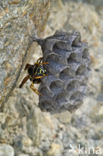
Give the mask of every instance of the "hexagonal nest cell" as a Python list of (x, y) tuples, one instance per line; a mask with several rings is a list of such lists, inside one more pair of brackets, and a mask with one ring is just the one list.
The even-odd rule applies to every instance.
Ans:
[(63, 87), (63, 82), (59, 80), (55, 80), (57, 81), (53, 81), (50, 85), (50, 88), (52, 92), (56, 94), (56, 93), (61, 92), (61, 91)]
[(69, 68), (71, 67), (68, 67), (66, 68), (60, 72), (60, 76), (58, 77), (62, 80), (66, 80), (65, 81), (69, 79), (67, 78), (73, 78), (75, 76), (75, 72), (71, 69)]
[[(50, 72), (51, 76), (52, 75), (50, 80), (48, 77), (44, 77), (40, 87), (40, 91), (41, 93), (44, 87), (44, 91), (48, 86), (49, 90), (49, 91), (43, 93), (44, 95), (39, 97), (39, 106), (42, 110), (52, 112), (52, 113), (59, 112), (67, 110), (72, 111), (78, 108), (83, 102), (83, 95), (86, 95), (86, 89), (80, 89), (83, 83), (83, 87), (86, 88), (87, 86), (87, 79), (86, 75), (88, 75), (90, 62), (90, 59), (88, 51), (88, 46), (81, 41), (81, 37), (79, 32), (68, 33), (66, 32), (58, 31), (53, 35), (45, 39), (38, 39), (37, 41), (40, 45), (43, 52), (43, 57), (44, 61), (48, 62), (49, 64), (45, 67), (48, 72), (48, 76)], [(70, 82), (67, 81), (70, 80)]]

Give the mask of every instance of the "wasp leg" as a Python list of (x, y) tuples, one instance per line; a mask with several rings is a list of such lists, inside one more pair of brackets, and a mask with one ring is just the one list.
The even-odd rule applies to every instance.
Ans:
[(41, 62), (43, 61), (43, 57), (40, 57), (35, 64), (48, 64), (48, 62)]
[(40, 65), (42, 63), (43, 57), (40, 57), (35, 64)]
[(34, 64), (41, 65), (50, 64), (48, 62), (44, 62), (38, 63), (37, 62)]
[(37, 61), (38, 64), (42, 62), (43, 58), (44, 57), (40, 57)]
[(30, 86), (31, 89), (38, 95), (42, 95), (35, 87), (34, 89), (34, 85), (33, 82)]
[(46, 74), (42, 76), (35, 76), (35, 79), (40, 79), (46, 76), (49, 76)]
[(22, 88), (23, 86), (29, 78), (29, 75), (27, 75), (23, 80), (19, 86), (19, 88)]
[(42, 64), (50, 64), (47, 62), (41, 62), (43, 63), (39, 63)]

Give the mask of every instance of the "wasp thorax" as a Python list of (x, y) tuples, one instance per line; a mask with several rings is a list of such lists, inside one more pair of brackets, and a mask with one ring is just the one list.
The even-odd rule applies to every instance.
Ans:
[(44, 69), (43, 65), (39, 65), (41, 66), (38, 66), (35, 72), (36, 75), (41, 76), (45, 75), (47, 73), (45, 67)]

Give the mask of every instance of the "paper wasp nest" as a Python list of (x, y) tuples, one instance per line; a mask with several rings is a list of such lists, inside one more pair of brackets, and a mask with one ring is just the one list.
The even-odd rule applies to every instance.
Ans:
[(43, 53), (44, 61), (50, 63), (47, 65), (45, 65), (48, 75), (47, 77), (43, 78), (40, 87), (40, 92), (44, 95), (39, 97), (39, 107), (43, 110), (45, 110), (51, 112), (60, 112), (66, 110), (73, 111), (73, 110), (78, 108), (83, 102), (83, 98), (86, 93), (87, 87), (88, 74), (89, 70), (90, 58), (88, 52), (88, 47), (86, 43), (82, 42), (81, 41), (80, 33), (76, 32), (71, 33), (61, 32), (56, 32), (54, 35), (47, 38), (43, 40), (44, 39), (38, 39), (36, 40), (41, 46)]

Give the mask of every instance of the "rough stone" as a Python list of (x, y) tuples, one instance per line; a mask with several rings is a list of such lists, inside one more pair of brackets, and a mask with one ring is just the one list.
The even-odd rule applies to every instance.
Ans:
[(20, 154), (17, 156), (30, 156), (27, 154)]
[(55, 114), (54, 116), (61, 122), (64, 124), (70, 123), (71, 121), (72, 115), (73, 114), (68, 111), (66, 111), (64, 112)]
[(13, 147), (9, 146), (11, 145), (4, 144), (0, 144), (0, 156), (14, 156), (14, 151)]
[(12, 0), (5, 0), (0, 2), (0, 98), (1, 110), (3, 109), (4, 105), (12, 91), (15, 87), (21, 71), (23, 66), (26, 61), (27, 55), (28, 53), (28, 58), (30, 58), (30, 56), (33, 52), (35, 50), (30, 50), (30, 47), (32, 43), (31, 38), (32, 33), (36, 34), (42, 32), (47, 20), (49, 12), (49, 0), (47, 0), (43, 2), (39, 0), (34, 0), (28, 1), (26, 0), (22, 1), (16, 0), (18, 1)]
[(47, 156), (62, 156), (62, 152), (63, 148), (60, 144), (53, 143), (51, 146), (50, 150), (48, 151)]

